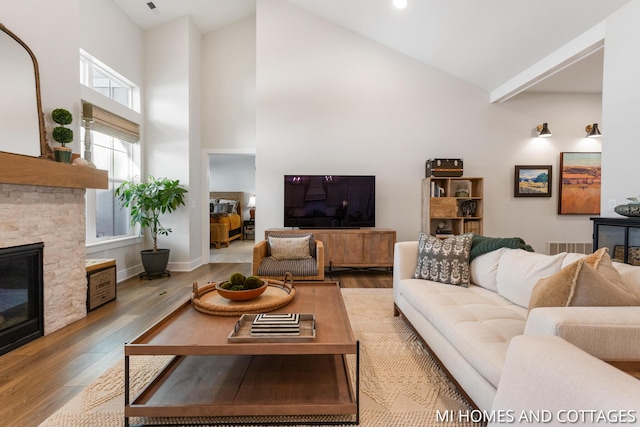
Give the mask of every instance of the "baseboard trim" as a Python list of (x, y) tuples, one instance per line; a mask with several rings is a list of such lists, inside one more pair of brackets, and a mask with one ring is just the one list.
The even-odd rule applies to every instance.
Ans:
[(189, 262), (169, 262), (168, 267), (167, 267), (169, 271), (184, 272), (190, 272), (203, 265), (202, 256), (196, 259)]

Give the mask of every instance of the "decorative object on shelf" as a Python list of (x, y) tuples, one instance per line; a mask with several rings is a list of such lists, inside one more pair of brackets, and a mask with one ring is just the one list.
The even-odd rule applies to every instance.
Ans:
[(628, 217), (640, 217), (640, 204), (634, 203), (629, 204), (619, 205), (614, 208), (614, 212), (621, 215)]
[(551, 197), (552, 193), (552, 165), (516, 165), (514, 177), (514, 197)]
[(560, 156), (559, 203), (558, 208), (558, 214), (564, 215), (568, 214), (575, 215), (599, 215), (600, 211), (601, 191), (601, 152), (562, 152)]
[(633, 197), (625, 198), (630, 201), (630, 204), (640, 204), (640, 195), (636, 197)]
[(463, 216), (467, 217), (471, 217), (474, 216), (477, 209), (477, 202), (473, 200), (466, 200), (461, 203), (461, 209)]
[[(632, 265), (636, 265), (636, 266), (640, 265), (640, 246), (630, 246), (626, 249), (628, 249), (628, 263)], [(624, 262), (624, 253), (625, 249), (624, 245), (614, 245), (613, 255), (612, 256), (612, 260), (620, 262)]]
[(459, 177), (463, 175), (463, 158), (455, 159), (432, 158), (426, 161), (426, 178), (433, 177)]
[(455, 197), (462, 198), (466, 197), (470, 197), (470, 192), (469, 185), (466, 183), (461, 183), (456, 186)]
[(596, 122), (591, 125), (586, 125), (585, 130), (587, 133), (586, 137), (589, 138), (597, 137), (601, 137), (601, 133)]
[(443, 220), (438, 223), (438, 227), (436, 229), (436, 235), (450, 235), (454, 232), (450, 229), (449, 223), (445, 220)]
[(537, 125), (538, 137), (544, 138), (546, 137), (550, 137), (553, 135), (548, 127), (548, 123), (542, 123), (544, 124), (539, 124)]
[(167, 178), (156, 179), (150, 175), (146, 183), (136, 183), (132, 179), (125, 182), (116, 189), (115, 196), (123, 208), (130, 208), (131, 225), (139, 224), (142, 229), (149, 228), (153, 242), (153, 249), (141, 251), (142, 262), (146, 273), (141, 273), (140, 277), (146, 277), (150, 279), (154, 276), (171, 275), (166, 268), (168, 264), (170, 249), (157, 249), (157, 235), (167, 236), (172, 230), (161, 225), (159, 219), (161, 214), (174, 212), (178, 207), (185, 205), (184, 198), (188, 190), (181, 186), (178, 180), (171, 180)]
[(73, 118), (71, 113), (67, 110), (63, 108), (56, 108), (51, 113), (52, 120), (60, 126), (53, 127), (52, 138), (62, 146), (54, 147), (54, 150), (56, 161), (64, 163), (71, 163), (72, 155), (72, 148), (66, 146), (67, 143), (71, 143), (73, 140), (73, 130), (65, 126), (72, 123)]
[(253, 196), (250, 196), (247, 206), (249, 208), (250, 218), (252, 220), (256, 219), (255, 218), (255, 205), (256, 207), (255, 199), (255, 195), (251, 195)]
[(446, 195), (446, 190), (442, 187), (438, 185), (435, 181), (431, 181), (431, 197), (445, 197)]

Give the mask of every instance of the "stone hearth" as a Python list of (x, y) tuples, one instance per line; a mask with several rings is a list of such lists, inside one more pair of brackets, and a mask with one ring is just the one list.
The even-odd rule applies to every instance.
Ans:
[(50, 333), (86, 316), (85, 229), (85, 189), (6, 184), (0, 183), (0, 247), (9, 247), (40, 242), (44, 244), (44, 317), (45, 335)]

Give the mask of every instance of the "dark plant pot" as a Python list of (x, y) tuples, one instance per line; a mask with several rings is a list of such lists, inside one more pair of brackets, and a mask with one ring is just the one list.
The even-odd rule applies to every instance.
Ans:
[(71, 163), (72, 155), (72, 149), (68, 147), (56, 147), (55, 146), (54, 151), (55, 158), (57, 162), (66, 163)]
[(167, 269), (168, 261), (169, 261), (170, 249), (159, 249), (155, 254), (152, 250), (142, 250), (141, 255), (142, 263), (145, 270), (144, 276), (145, 274), (149, 279), (154, 276), (171, 275)]

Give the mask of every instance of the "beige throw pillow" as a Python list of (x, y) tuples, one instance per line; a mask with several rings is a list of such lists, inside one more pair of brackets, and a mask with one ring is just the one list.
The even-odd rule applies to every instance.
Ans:
[(271, 256), (279, 260), (293, 260), (310, 258), (309, 244), (310, 236), (301, 237), (276, 237), (268, 236)]
[(540, 279), (533, 289), (529, 305), (529, 310), (538, 307), (598, 306), (621, 306), (640, 305), (640, 300), (625, 289), (622, 278), (613, 265), (609, 256), (607, 248), (602, 248), (592, 254), (569, 265), (551, 276)]

